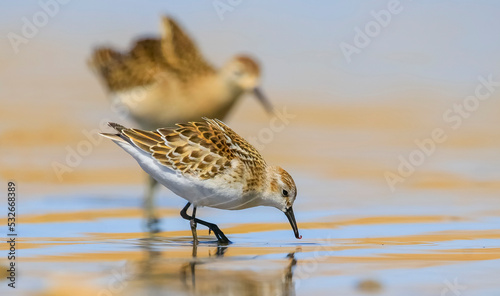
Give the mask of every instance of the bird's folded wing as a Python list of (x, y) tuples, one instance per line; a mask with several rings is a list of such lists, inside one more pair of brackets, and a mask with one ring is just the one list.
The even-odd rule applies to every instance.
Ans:
[(177, 128), (162, 128), (155, 131), (146, 131), (138, 129), (128, 129), (115, 123), (110, 123), (120, 134), (123, 138), (145, 152), (150, 153), (153, 158), (161, 164), (180, 173), (196, 176), (202, 179), (208, 179), (225, 172), (229, 169), (234, 168), (233, 160), (242, 165), (239, 169), (249, 170), (255, 175), (262, 174), (266, 163), (255, 148), (219, 120), (209, 119), (204, 118), (204, 122), (192, 122), (185, 124), (177, 124)]
[(163, 128), (153, 132), (136, 129), (129, 129), (119, 126), (115, 127), (126, 140), (145, 152), (150, 153), (152, 157), (162, 165), (180, 173), (195, 176), (204, 179), (211, 178), (231, 167), (231, 160), (234, 156), (225, 142), (226, 141), (221, 131), (212, 129), (206, 123), (195, 122), (197, 123), (179, 124), (177, 128)]

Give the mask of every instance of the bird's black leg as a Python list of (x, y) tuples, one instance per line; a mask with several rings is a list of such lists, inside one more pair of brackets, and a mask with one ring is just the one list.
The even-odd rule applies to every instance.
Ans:
[[(190, 217), (187, 213), (188, 208), (190, 207), (191, 203), (188, 202), (184, 208), (182, 209), (181, 213), (180, 213), (183, 218), (189, 220), (190, 222), (191, 229), (193, 238), (193, 244), (195, 247), (198, 243), (198, 241), (196, 229), (196, 220), (195, 222), (196, 216), (196, 208), (194, 205), (193, 208), (192, 214)], [(193, 249), (193, 253), (195, 252)]]
[(199, 218), (192, 217), (187, 214), (187, 210), (190, 206), (191, 204), (192, 203), (188, 202), (185, 207), (181, 210), (180, 214), (184, 219), (192, 221), (193, 219), (194, 223), (198, 223), (203, 225), (207, 227), (212, 231), (213, 231), (217, 238), (219, 243), (222, 244), (229, 244), (230, 242), (229, 240), (219, 228), (216, 224), (210, 223), (203, 220), (197, 219)]
[(196, 209), (198, 209), (194, 206), (193, 205), (192, 218), (190, 221), (190, 224), (192, 232), (193, 238), (193, 244), (196, 245), (198, 244), (198, 241), (196, 229), (196, 221), (194, 220), (196, 215)]
[(154, 212), (154, 192), (156, 187), (158, 183), (155, 179), (148, 175), (148, 183), (144, 200), (144, 208), (146, 219), (146, 224), (147, 230), (151, 233), (156, 233), (160, 231), (158, 225), (160, 220), (156, 216)]

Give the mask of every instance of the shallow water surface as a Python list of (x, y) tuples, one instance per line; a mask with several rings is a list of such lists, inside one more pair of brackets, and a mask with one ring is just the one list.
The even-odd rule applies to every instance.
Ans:
[[(320, 198), (303, 196), (296, 202), (296, 214), (303, 240), (295, 239), (284, 215), (275, 209), (259, 208), (232, 212), (201, 208), (197, 216), (218, 224), (233, 242), (227, 246), (218, 246), (214, 236), (200, 225), (198, 229), (201, 242), (195, 249), (191, 242), (189, 223), (177, 215), (183, 201), (165, 190), (159, 196), (162, 232), (152, 238), (142, 231), (142, 214), (137, 196), (143, 189), (140, 185), (115, 186), (111, 192), (102, 191), (102, 186), (86, 186), (74, 185), (73, 190), (79, 194), (32, 194), (29, 202), (21, 201), (19, 209), (19, 265), (18, 292), (28, 295), (157, 295), (169, 294), (176, 295), (296, 295), (326, 294), (334, 290), (338, 294), (351, 294), (379, 293), (383, 295), (439, 295), (454, 287), (475, 295), (488, 295), (498, 287), (494, 278), (486, 275), (500, 271), (500, 234), (498, 212), (491, 209), (498, 208), (498, 202), (492, 198), (476, 199), (480, 206), (452, 205), (442, 196), (442, 203), (435, 203), (431, 212), (423, 204), (431, 202), (433, 193), (412, 196), (412, 200), (420, 199), (422, 205), (409, 208), (395, 198), (377, 200), (374, 204), (358, 207), (353, 200), (337, 198), (336, 202), (344, 205), (333, 212), (320, 210)], [(318, 189), (328, 190), (329, 186), (319, 180), (297, 180)]]

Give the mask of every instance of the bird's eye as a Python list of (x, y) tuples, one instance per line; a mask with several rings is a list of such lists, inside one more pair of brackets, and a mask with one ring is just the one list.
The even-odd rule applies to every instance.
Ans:
[(282, 195), (285, 197), (289, 196), (288, 195), (288, 191), (284, 189), (282, 191)]

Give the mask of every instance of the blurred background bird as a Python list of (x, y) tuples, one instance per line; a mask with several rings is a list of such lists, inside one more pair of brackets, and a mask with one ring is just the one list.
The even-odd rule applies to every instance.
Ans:
[[(161, 39), (145, 38), (137, 40), (129, 52), (121, 53), (109, 47), (99, 47), (93, 53), (89, 61), (89, 65), (103, 83), (113, 103), (119, 105), (140, 128), (152, 130), (159, 128), (172, 126), (176, 123), (200, 120), (201, 117), (224, 119), (234, 105), (243, 94), (252, 92), (260, 102), (268, 113), (274, 112), (272, 106), (259, 88), (261, 74), (259, 64), (249, 56), (241, 55), (235, 56), (220, 69), (216, 69), (205, 60), (194, 43), (174, 20), (164, 16), (161, 20)], [(144, 203), (148, 230), (158, 232), (158, 219), (154, 212), (153, 196), (157, 181), (149, 177)]]

